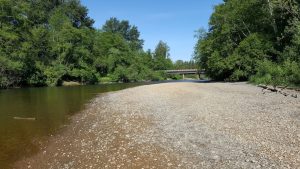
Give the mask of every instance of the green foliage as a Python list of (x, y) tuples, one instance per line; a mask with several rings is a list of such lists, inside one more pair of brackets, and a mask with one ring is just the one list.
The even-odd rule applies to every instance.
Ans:
[[(139, 37), (140, 33), (135, 25), (130, 25), (128, 21), (111, 18), (106, 22), (101, 30), (95, 30), (93, 26), (94, 21), (87, 14), (87, 8), (81, 5), (79, 0), (57, 1), (51, 1), (37, 0), (33, 1), (9, 0), (0, 0), (0, 88), (30, 85), (31, 86), (51, 86), (60, 85), (65, 81), (72, 81), (84, 84), (91, 84), (111, 81), (120, 82), (125, 82), (162, 79), (161, 75), (153, 70), (154, 60), (151, 51), (145, 52), (142, 50), (144, 41)], [(164, 64), (170, 65), (171, 61), (168, 59), (163, 59)]]
[(98, 81), (101, 83), (109, 83), (114, 81), (109, 77), (101, 77), (101, 79), (100, 77)]
[(299, 58), (300, 48), (300, 21), (296, 20), (298, 21), (293, 22), (293, 24), (289, 29), (288, 31), (292, 34), (291, 40), (291, 44), (285, 47), (285, 48), (281, 57), (281, 60), (285, 60), (286, 58), (300, 62), (300, 56)]
[(169, 57), (169, 51), (170, 49), (166, 42), (160, 41), (159, 42), (156, 47), (153, 56), (154, 65), (154, 70), (166, 70), (172, 68), (172, 62), (170, 58)]
[(152, 76), (151, 79), (151, 80), (156, 81), (166, 80), (167, 78), (167, 74), (163, 71), (156, 71), (154, 72), (153, 72), (151, 76)]
[(24, 65), (19, 61), (14, 61), (4, 57), (0, 55), (0, 87), (2, 88), (6, 88), (6, 87), (19, 85), (22, 79), (22, 75), (23, 73), (22, 69)]
[(178, 80), (182, 80), (182, 75), (176, 74), (174, 75), (167, 75), (167, 79)]
[(95, 71), (88, 68), (84, 69), (81, 68), (81, 69), (74, 68), (76, 69), (71, 70), (66, 77), (68, 79), (64, 79), (64, 78), (61, 80), (72, 80), (83, 83), (84, 84), (95, 84), (98, 80), (96, 73), (94, 72)]
[(178, 60), (173, 64), (173, 68), (178, 70), (179, 69), (197, 69), (198, 67), (198, 66), (194, 60), (186, 61)]
[(240, 81), (247, 80), (251, 77), (251, 81), (276, 85), (281, 84), (285, 84), (298, 85), (299, 81), (299, 65), (300, 61), (299, 56), (300, 34), (299, 13), (300, 5), (298, 1), (292, 1), (288, 3), (281, 0), (272, 0), (268, 1), (252, 0), (243, 1), (235, 0), (228, 0), (223, 3), (216, 6), (209, 23), (211, 28), (206, 33), (202, 28), (198, 31), (196, 36), (197, 40), (195, 47), (195, 59), (201, 68), (206, 69), (207, 75), (212, 78), (218, 80)]
[(109, 18), (111, 19), (107, 20), (105, 24), (103, 25), (102, 30), (105, 32), (122, 35), (121, 36), (128, 42), (129, 42), (129, 46), (130, 46), (132, 50), (138, 50), (142, 49), (143, 43), (144, 41), (140, 39), (139, 40), (140, 33), (137, 28), (136, 26), (131, 26), (127, 20), (124, 20), (120, 21), (116, 18)]
[(272, 43), (268, 41), (262, 36), (258, 34), (251, 34), (241, 42), (240, 43), (238, 47), (234, 50), (233, 54), (229, 56), (226, 60), (232, 72), (233, 73), (229, 76), (229, 80), (233, 81), (246, 80), (252, 75), (256, 73), (255, 69), (257, 64), (258, 64), (263, 60), (271, 57), (267, 55), (272, 52)]
[(211, 76), (213, 78), (219, 80), (223, 78), (224, 77), (228, 77), (228, 76), (231, 72), (231, 68), (226, 60), (222, 58), (218, 52), (217, 52), (212, 53), (212, 54), (207, 62), (207, 65), (206, 70), (207, 74)]
[(44, 71), (44, 75), (45, 74), (47, 78), (46, 83), (48, 86), (52, 86), (61, 85), (62, 83), (62, 77), (67, 74), (68, 70), (64, 65), (60, 64), (55, 64), (55, 65), (47, 67)]
[(298, 63), (290, 61), (290, 60), (285, 61), (284, 63), (280, 65), (267, 60), (265, 60), (259, 64), (257, 68), (257, 74), (251, 77), (251, 81), (257, 84), (264, 84), (277, 86), (281, 85), (285, 86), (286, 85), (300, 86), (300, 66)]

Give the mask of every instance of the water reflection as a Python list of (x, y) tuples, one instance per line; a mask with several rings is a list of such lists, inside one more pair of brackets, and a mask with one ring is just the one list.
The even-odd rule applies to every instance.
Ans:
[[(129, 84), (113, 84), (105, 85), (87, 86), (65, 87), (58, 87), (32, 88), (18, 89), (0, 90), (0, 164), (1, 168), (9, 168), (10, 164), (22, 157), (33, 154), (38, 151), (38, 147), (37, 140), (42, 137), (52, 134), (54, 132), (64, 124), (68, 123), (68, 116), (80, 111), (89, 100), (98, 94), (110, 91), (114, 91), (136, 86), (148, 84), (150, 83), (131, 83)], [(13, 117), (23, 117), (36, 118), (36, 120), (17, 120)]]

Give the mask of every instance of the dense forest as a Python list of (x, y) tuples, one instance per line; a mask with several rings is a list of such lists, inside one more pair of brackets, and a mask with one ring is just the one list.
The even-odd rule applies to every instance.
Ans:
[(140, 39), (140, 33), (137, 27), (124, 20), (119, 20), (116, 18), (109, 18), (101, 28), (97, 29), (93, 27), (94, 20), (89, 17), (87, 8), (81, 5), (79, 0), (0, 0), (0, 88), (24, 86), (51, 86), (60, 85), (65, 81), (74, 81), (83, 84), (93, 84), (107, 82), (125, 82), (149, 80), (161, 80), (167, 78), (161, 70), (170, 69), (177, 65), (181, 67), (185, 65), (190, 66), (189, 62), (178, 61), (178, 64), (173, 64), (169, 56), (169, 48), (166, 42), (160, 41), (157, 45), (153, 52), (143, 50), (143, 44), (144, 40)]
[(216, 6), (209, 22), (209, 30), (199, 29), (197, 33), (197, 43), (195, 47), (195, 61), (183, 61), (179, 60), (173, 63), (170, 58), (169, 53), (170, 49), (166, 42), (159, 41), (155, 49), (144, 51), (143, 46), (144, 40), (140, 38), (140, 33), (137, 27), (125, 20), (119, 20), (115, 18), (109, 18), (100, 29), (93, 26), (94, 20), (88, 16), (88, 9), (81, 5), (79, 0), (0, 0), (0, 88), (27, 86), (52, 86), (61, 85), (66, 81), (77, 82), (81, 84), (93, 84), (109, 82), (126, 82), (150, 80), (161, 80), (169, 78), (162, 70), (169, 69), (179, 69), (196, 68), (205, 69), (208, 76), (214, 80), (237, 81), (250, 81), (263, 84), (300, 86), (300, 1), (296, 0), (226, 0), (221, 4)]
[(270, 84), (275, 86), (280, 85), (284, 85), (300, 86), (300, 0), (225, 0), (223, 4), (216, 6), (214, 12), (210, 18), (208, 33), (203, 29), (199, 29), (197, 35), (198, 41), (195, 47), (195, 57), (201, 68), (206, 69), (207, 74), (214, 79), (220, 80), (237, 81), (249, 80), (256, 83)]

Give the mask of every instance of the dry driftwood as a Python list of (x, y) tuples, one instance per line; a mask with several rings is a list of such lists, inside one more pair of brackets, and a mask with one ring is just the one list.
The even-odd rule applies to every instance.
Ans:
[[(284, 89), (288, 89), (293, 90), (293, 89), (287, 87), (289, 86), (274, 86), (272, 87), (265, 85), (260, 84), (260, 85), (257, 86), (263, 88), (262, 90), (264, 95), (265, 94), (265, 90), (267, 90), (273, 92), (279, 93), (285, 96), (289, 96), (290, 95), (292, 97), (296, 98), (298, 97), (297, 94), (290, 94), (283, 91)], [(295, 90), (298, 91), (298, 90), (299, 89)]]
[(257, 86), (263, 88), (262, 91), (267, 90), (274, 92), (278, 92), (278, 88), (277, 90), (276, 87), (274, 87), (272, 88), (266, 85), (261, 85), (261, 84)]
[(300, 88), (291, 87), (285, 86), (277, 86), (277, 88), (283, 89), (287, 89), (296, 91), (300, 91)]

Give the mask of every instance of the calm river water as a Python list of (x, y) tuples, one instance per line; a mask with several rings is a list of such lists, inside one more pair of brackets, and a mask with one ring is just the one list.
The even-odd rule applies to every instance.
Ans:
[[(129, 83), (127, 84), (112, 84), (87, 86), (65, 87), (55, 87), (33, 88), (12, 89), (6, 90), (0, 90), (0, 168), (10, 168), (9, 166), (19, 159), (23, 157), (31, 155), (38, 151), (39, 147), (38, 145), (39, 139), (52, 134), (64, 125), (68, 123), (68, 117), (78, 112), (83, 109), (85, 104), (87, 103), (98, 94), (106, 92), (119, 90), (136, 86), (149, 84), (151, 83)], [(36, 120), (20, 120), (14, 119), (14, 117), (31, 118), (36, 118)]]

